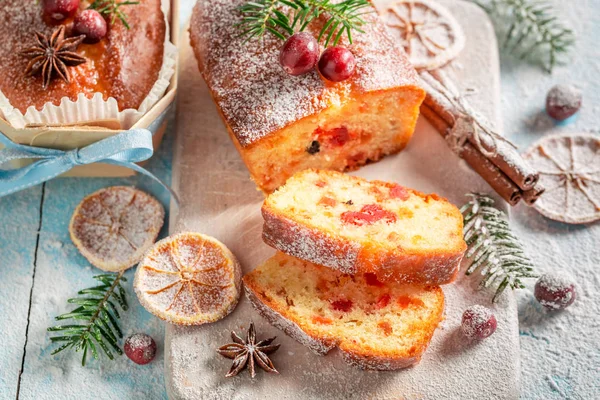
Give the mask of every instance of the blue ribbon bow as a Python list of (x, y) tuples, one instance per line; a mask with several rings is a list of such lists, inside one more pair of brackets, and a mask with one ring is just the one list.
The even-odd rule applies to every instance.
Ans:
[(152, 133), (146, 129), (132, 129), (96, 142), (83, 148), (65, 151), (61, 150), (22, 145), (15, 143), (2, 133), (0, 133), (0, 143), (6, 147), (0, 151), (0, 166), (10, 161), (22, 159), (32, 159), (36, 161), (22, 168), (10, 169), (0, 169), (0, 197), (4, 196), (50, 180), (62, 174), (79, 165), (93, 164), (98, 162), (126, 167), (149, 177), (157, 182), (170, 192), (174, 199), (178, 203), (177, 195), (155, 175), (134, 163), (146, 160), (153, 155)]

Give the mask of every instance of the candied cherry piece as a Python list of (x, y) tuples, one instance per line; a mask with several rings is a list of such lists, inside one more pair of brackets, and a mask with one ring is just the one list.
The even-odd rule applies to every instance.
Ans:
[(369, 225), (382, 220), (388, 223), (396, 222), (396, 215), (392, 212), (381, 207), (375, 204), (364, 205), (361, 210), (357, 212), (355, 211), (347, 211), (341, 214), (341, 218), (343, 222), (360, 226), (365, 225)]
[(353, 305), (353, 301), (346, 299), (339, 299), (331, 302), (331, 307), (335, 310), (344, 312), (348, 312), (352, 309)]
[(313, 70), (319, 59), (319, 46), (317, 40), (310, 34), (306, 32), (299, 32), (289, 37), (284, 44), (281, 49), (279, 57), (279, 61), (285, 72), (291, 75), (296, 76), (304, 74)]
[(348, 130), (344, 125), (340, 127), (335, 128), (328, 130), (324, 130), (318, 127), (315, 132), (315, 136), (320, 140), (326, 142), (329, 146), (334, 147), (340, 147), (346, 144), (351, 138), (350, 134)]
[(318, 67), (321, 74), (327, 80), (334, 82), (341, 82), (351, 77), (355, 73), (356, 62), (355, 58), (351, 51), (342, 46), (334, 46), (326, 49), (321, 56), (318, 63)]
[(400, 185), (394, 185), (390, 190), (390, 197), (399, 199), (404, 201), (409, 199), (410, 195), (407, 189), (404, 187)]
[(491, 310), (481, 305), (473, 305), (465, 310), (462, 317), (461, 329), (465, 336), (471, 339), (483, 339), (488, 337), (494, 333), (497, 327), (497, 321), (494, 314)]
[(367, 285), (379, 287), (383, 287), (385, 285), (376, 277), (378, 276), (374, 273), (369, 272), (364, 274), (365, 281)]
[(534, 288), (534, 294), (536, 299), (545, 307), (550, 310), (558, 310), (563, 309), (571, 305), (577, 297), (575, 285), (570, 279), (563, 275), (556, 275), (544, 274), (537, 281)]
[(87, 9), (78, 14), (74, 20), (73, 31), (75, 35), (85, 35), (84, 42), (91, 44), (96, 43), (106, 36), (107, 32), (107, 24), (105, 19), (97, 10)]
[(142, 365), (149, 363), (154, 359), (157, 348), (156, 344), (153, 338), (146, 334), (142, 333), (136, 333), (126, 339), (124, 346), (124, 351), (128, 358), (137, 364)]
[(391, 297), (390, 295), (386, 293), (379, 296), (376, 302), (375, 307), (376, 309), (380, 309), (384, 308), (390, 303)]
[(43, 10), (46, 15), (53, 19), (57, 21), (61, 21), (65, 19), (73, 16), (79, 8), (80, 0), (43, 0)]
[(558, 84), (551, 88), (546, 97), (546, 110), (549, 116), (558, 121), (562, 121), (572, 116), (580, 109), (582, 102), (582, 91), (572, 85)]

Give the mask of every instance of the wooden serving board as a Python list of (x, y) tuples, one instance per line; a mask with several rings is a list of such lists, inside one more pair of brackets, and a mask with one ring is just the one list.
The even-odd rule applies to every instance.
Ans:
[[(477, 282), (462, 275), (458, 282), (444, 287), (446, 298), (445, 316), (420, 364), (412, 368), (394, 372), (366, 372), (346, 365), (335, 350), (323, 357), (316, 355), (266, 322), (243, 297), (233, 313), (219, 322), (198, 327), (167, 326), (165, 348), (166, 385), (169, 396), (173, 399), (505, 399), (518, 398), (520, 368), (517, 312), (514, 297), (508, 293), (494, 308), (498, 323), (497, 333), (481, 343), (468, 343), (459, 331), (462, 312), (469, 304), (489, 305), (490, 293), (477, 291)], [(262, 218), (259, 211), (264, 197), (256, 188), (230, 139), (199, 73), (187, 36), (183, 36), (181, 49), (177, 139), (173, 167), (173, 185), (181, 197), (181, 207), (171, 226), (171, 232), (187, 230), (199, 231), (214, 236), (226, 244), (238, 258), (246, 274), (275, 252), (261, 241)], [(411, 142), (402, 153), (361, 169), (356, 174), (367, 178), (393, 181), (426, 192), (437, 192), (459, 205), (465, 202), (464, 194), (473, 191), (491, 192), (490, 188), (452, 153), (441, 137), (425, 120), (421, 119)], [(464, 27), (467, 38), (466, 48), (454, 65), (461, 89), (476, 88), (468, 100), (500, 128), (499, 69), (495, 35), (487, 16), (470, 2), (445, 2)], [(230, 341), (230, 330), (244, 331), (253, 320), (262, 339), (276, 334), (282, 347), (272, 358), (281, 375), (259, 373), (254, 381), (245, 372), (234, 378), (224, 378), (231, 361), (216, 354), (216, 348)]]

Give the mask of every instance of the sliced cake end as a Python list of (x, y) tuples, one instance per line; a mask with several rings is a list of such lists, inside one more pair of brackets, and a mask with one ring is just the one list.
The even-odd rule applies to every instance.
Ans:
[(419, 361), (442, 317), (444, 304), (443, 291), (438, 287), (421, 287), (392, 283), (382, 283), (371, 273), (352, 275), (346, 274), (283, 254), (278, 253), (243, 278), (247, 296), (257, 310), (276, 327), (319, 354), (325, 354), (335, 347), (339, 347), (346, 361), (361, 368), (380, 370), (395, 370), (409, 366)]

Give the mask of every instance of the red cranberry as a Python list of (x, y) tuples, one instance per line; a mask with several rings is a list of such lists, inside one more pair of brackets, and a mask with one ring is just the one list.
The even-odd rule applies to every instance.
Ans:
[(73, 31), (75, 35), (85, 35), (84, 43), (98, 43), (107, 33), (107, 25), (106, 21), (100, 13), (95, 10), (89, 9), (83, 11), (77, 15), (74, 22)]
[(319, 71), (324, 78), (330, 81), (337, 82), (343, 81), (349, 78), (354, 74), (356, 63), (354, 56), (348, 49), (342, 46), (336, 46), (326, 49), (322, 54), (318, 64)]
[(315, 38), (310, 34), (306, 32), (299, 32), (288, 38), (281, 49), (279, 60), (282, 67), (288, 74), (296, 76), (304, 74), (312, 70), (318, 62), (319, 54), (319, 45)]
[(152, 361), (155, 356), (157, 348), (155, 341), (149, 335), (141, 333), (136, 333), (125, 340), (124, 350), (127, 357), (137, 364), (143, 365)]
[(470, 339), (483, 339), (488, 337), (495, 332), (497, 325), (497, 321), (491, 310), (481, 305), (473, 305), (465, 310), (462, 317), (462, 323), (461, 328), (463, 333)]
[(60, 21), (73, 16), (79, 7), (80, 0), (43, 0), (43, 12), (55, 20)]
[(576, 298), (576, 291), (574, 283), (566, 277), (561, 275), (553, 275), (545, 274), (540, 277), (536, 283), (534, 289), (534, 294), (537, 300), (546, 308), (552, 310), (557, 310), (566, 308), (574, 302)]
[(579, 109), (582, 103), (582, 92), (574, 86), (560, 84), (551, 88), (547, 95), (546, 102), (546, 109), (549, 116), (558, 121), (562, 121), (574, 115)]

